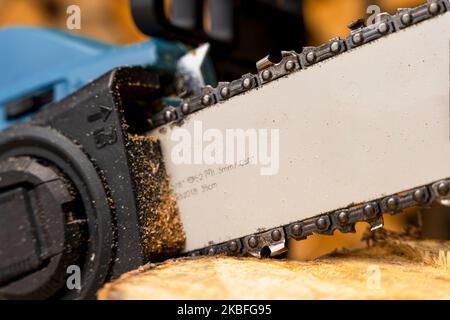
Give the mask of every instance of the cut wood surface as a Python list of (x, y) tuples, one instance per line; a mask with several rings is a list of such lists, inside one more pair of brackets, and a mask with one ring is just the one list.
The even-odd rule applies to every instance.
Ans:
[(350, 251), (342, 250), (311, 261), (307, 261), (222, 257), (185, 258), (170, 260), (160, 264), (149, 264), (126, 274), (115, 281), (106, 285), (99, 293), (99, 299), (450, 299), (450, 242), (419, 240), (405, 236), (400, 236), (381, 230), (367, 239), (369, 244), (367, 248)]

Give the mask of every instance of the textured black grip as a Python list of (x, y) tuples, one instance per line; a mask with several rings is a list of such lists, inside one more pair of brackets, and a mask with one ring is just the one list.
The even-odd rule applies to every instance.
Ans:
[(144, 34), (154, 36), (162, 36), (165, 32), (164, 28), (168, 26), (169, 22), (165, 16), (164, 9), (164, 0), (131, 0), (131, 9), (134, 21), (136, 25)]
[(172, 3), (171, 15), (167, 17), (164, 7), (164, 0), (131, 0), (131, 8), (134, 21), (137, 27), (146, 35), (165, 38), (173, 40), (177, 40), (188, 44), (195, 45), (207, 41), (207, 36), (203, 30), (202, 0), (174, 0)]

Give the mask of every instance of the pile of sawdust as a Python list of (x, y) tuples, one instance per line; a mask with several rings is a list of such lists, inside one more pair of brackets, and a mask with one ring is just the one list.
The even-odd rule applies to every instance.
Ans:
[(424, 239), (421, 234), (421, 230), (411, 226), (402, 233), (398, 233), (383, 229), (379, 229), (372, 232), (367, 232), (363, 238), (367, 243), (369, 247), (380, 249), (387, 253), (398, 256), (402, 256), (412, 261), (433, 266), (447, 268), (450, 272), (450, 241)]

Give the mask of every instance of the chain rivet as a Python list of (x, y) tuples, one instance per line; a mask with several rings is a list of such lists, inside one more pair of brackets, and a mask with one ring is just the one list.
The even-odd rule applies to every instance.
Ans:
[(437, 14), (439, 10), (439, 5), (435, 2), (433, 2), (429, 4), (428, 9), (429, 13), (435, 15), (433, 14)]
[(248, 78), (243, 79), (242, 83), (242, 87), (245, 89), (249, 89), (251, 86), (251, 79), (247, 77)]
[(168, 110), (166, 111), (165, 111), (164, 115), (164, 119), (168, 122), (172, 121), (173, 119), (174, 121), (175, 115), (172, 110)]
[(210, 95), (209, 94), (205, 94), (202, 98), (202, 100), (201, 100), (203, 105), (205, 106), (209, 106), (211, 104), (211, 100), (212, 100)]
[(406, 13), (401, 16), (401, 22), (405, 25), (409, 25), (411, 23), (412, 19), (411, 15), (408, 13)]
[(301, 236), (302, 232), (303, 232), (302, 227), (300, 224), (296, 223), (297, 224), (292, 225), (291, 229), (291, 233), (295, 236)]
[(294, 69), (295, 65), (295, 64), (292, 60), (288, 60), (285, 64), (285, 70), (288, 71), (292, 71)]
[(314, 62), (316, 57), (315, 58), (315, 53), (313, 51), (309, 51), (311, 52), (308, 52), (306, 56), (306, 60), (310, 63)]
[(386, 202), (386, 204), (387, 208), (391, 211), (395, 211), (398, 210), (399, 204), (399, 200), (395, 197), (389, 197)]
[(275, 230), (273, 230), (271, 234), (271, 237), (273, 241), (279, 241), (282, 237), (282, 236), (281, 232), (277, 229)]
[(316, 224), (319, 229), (323, 229), (327, 227), (327, 222), (325, 218), (324, 217), (320, 217), (316, 222)]
[(267, 81), (268, 80), (271, 78), (272, 74), (270, 70), (265, 70), (262, 72), (262, 76), (263, 80)]
[(417, 203), (421, 204), (425, 202), (426, 200), (426, 194), (423, 189), (419, 189), (413, 192), (413, 198)]
[(228, 97), (230, 93), (230, 91), (228, 87), (222, 87), (220, 91), (221, 96), (224, 98)]
[(449, 183), (447, 182), (440, 182), (437, 187), (437, 188), (439, 195), (444, 196), (448, 195), (450, 191)]
[(183, 103), (181, 109), (184, 114), (189, 113), (190, 107), (188, 103)]
[(331, 43), (330, 48), (331, 52), (336, 53), (338, 53), (340, 49), (340, 43), (337, 41), (335, 41)]
[(346, 224), (349, 220), (348, 213), (344, 211), (343, 211), (338, 214), (338, 219), (341, 224)]
[(376, 214), (375, 207), (371, 204), (367, 204), (366, 206), (365, 204), (363, 211), (367, 218), (374, 218), (375, 214)]
[(388, 31), (388, 27), (387, 23), (383, 22), (381, 23), (380, 23), (378, 27), (378, 31), (382, 34), (384, 34)]
[(258, 245), (258, 241), (257, 237), (253, 236), (252, 236), (248, 239), (248, 243), (249, 247), (254, 248)]
[(353, 35), (352, 39), (355, 44), (360, 44), (362, 41), (362, 35), (361, 33), (357, 33)]
[(238, 246), (237, 242), (233, 240), (234, 241), (230, 241), (228, 245), (228, 249), (232, 252), (233, 252), (237, 251), (238, 247)]

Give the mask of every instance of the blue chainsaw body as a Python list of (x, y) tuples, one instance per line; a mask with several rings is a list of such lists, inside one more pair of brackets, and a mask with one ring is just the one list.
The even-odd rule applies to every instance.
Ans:
[(24, 27), (0, 28), (0, 130), (5, 128), (17, 121), (21, 121), (30, 117), (34, 110), (12, 118), (7, 116), (6, 110), (8, 106), (24, 99), (48, 93), (49, 102), (56, 102), (105, 73), (116, 67), (137, 65), (171, 72), (175, 72), (177, 60), (186, 52), (185, 46), (176, 42), (171, 42), (156, 38), (136, 44), (121, 47), (107, 44), (87, 38), (51, 29)]

